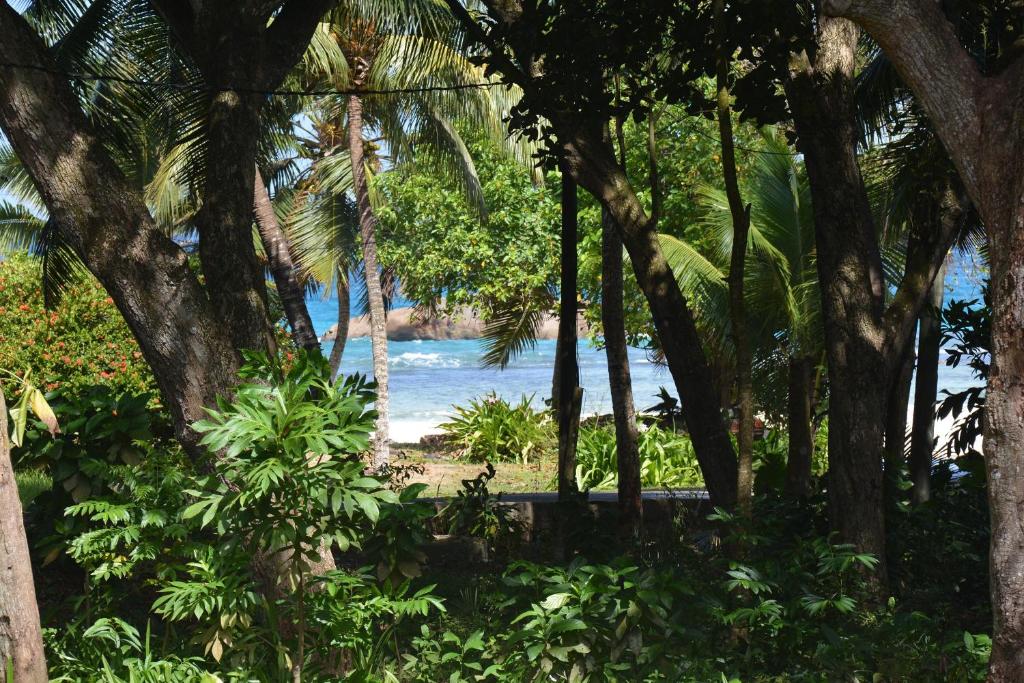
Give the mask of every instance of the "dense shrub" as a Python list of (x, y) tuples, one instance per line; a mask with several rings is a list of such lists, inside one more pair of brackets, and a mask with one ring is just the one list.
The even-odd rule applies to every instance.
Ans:
[(440, 427), (463, 457), (474, 462), (497, 461), (510, 461), (527, 463), (552, 443), (554, 436), (554, 424), (546, 413), (535, 410), (532, 406), (532, 398), (523, 396), (517, 405), (492, 394), (471, 401), (469, 405), (464, 407), (455, 406), (455, 415)]
[[(682, 488), (703, 486), (703, 480), (692, 444), (687, 436), (653, 425), (639, 432), (638, 443), (642, 485), (647, 488)], [(577, 449), (577, 464), (576, 473), (577, 485), (581, 490), (614, 488), (617, 483), (617, 453), (614, 427), (593, 425), (581, 427)]]
[(0, 366), (22, 372), (30, 369), (35, 382), (46, 392), (63, 389), (70, 396), (87, 386), (104, 385), (119, 393), (155, 392), (155, 384), (150, 371), (126, 323), (99, 283), (90, 278), (84, 278), (68, 290), (54, 310), (46, 310), (40, 280), (40, 261), (25, 255), (13, 255), (0, 262)]

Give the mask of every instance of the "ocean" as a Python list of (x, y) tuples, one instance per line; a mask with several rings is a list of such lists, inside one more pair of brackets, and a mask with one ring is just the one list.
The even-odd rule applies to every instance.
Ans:
[[(415, 442), (424, 434), (435, 432), (451, 413), (453, 405), (465, 405), (471, 399), (493, 392), (510, 401), (518, 401), (522, 395), (531, 396), (538, 407), (550, 394), (555, 347), (555, 340), (540, 340), (504, 370), (482, 367), (480, 361), (483, 352), (478, 340), (458, 340), (389, 342), (389, 361), (392, 439), (399, 442)], [(584, 339), (578, 346), (584, 414), (611, 412), (610, 395), (604, 351), (594, 348)], [(639, 410), (658, 403), (656, 395), (662, 385), (675, 395), (672, 379), (666, 368), (650, 362), (642, 349), (629, 349), (634, 398)], [(946, 276), (946, 300), (980, 298), (980, 279), (970, 258), (954, 258)], [(342, 362), (342, 372), (372, 375), (371, 343), (366, 337), (348, 340)], [(336, 322), (336, 301), (312, 297), (307, 301), (316, 332), (321, 335)], [(967, 368), (949, 368), (942, 364), (939, 373), (939, 388), (954, 391), (976, 384)], [(329, 353), (332, 342), (324, 342), (324, 352)]]

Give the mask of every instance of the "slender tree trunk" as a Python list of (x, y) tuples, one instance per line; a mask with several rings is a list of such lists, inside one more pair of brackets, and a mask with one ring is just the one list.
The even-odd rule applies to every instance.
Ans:
[(638, 446), (638, 433), (624, 323), (622, 243), (610, 214), (606, 210), (602, 212), (602, 297), (601, 310), (616, 438), (618, 485), (618, 504), (621, 528), (625, 535), (635, 538), (642, 528), (642, 508), (640, 466)]
[(912, 338), (904, 350), (893, 377), (888, 397), (885, 430), (884, 473), (888, 489), (887, 498), (891, 501), (899, 499), (899, 492), (896, 487), (901, 471), (905, 464), (905, 458), (910, 388), (914, 373), (915, 357)]
[[(620, 233), (609, 210), (602, 208), (602, 251), (601, 310), (616, 438), (618, 486), (618, 504), (620, 519), (620, 534), (625, 538), (636, 539), (642, 530), (643, 516), (642, 488), (637, 425), (625, 329), (624, 302), (623, 246)], [(624, 170), (626, 166), (625, 138), (621, 118), (616, 118), (616, 135), (619, 145), (619, 166)], [(652, 174), (656, 180), (656, 163), (652, 160)], [(652, 190), (657, 197), (657, 182), (653, 182)], [(610, 131), (606, 126), (605, 135), (610, 140)], [(649, 153), (652, 146), (649, 140)]]
[(569, 173), (562, 171), (561, 223), (561, 255), (560, 312), (558, 333), (559, 397), (557, 406), (558, 438), (558, 494), (560, 502), (568, 502), (574, 499), (578, 491), (575, 478), (577, 440), (582, 398), (582, 390), (579, 385), (579, 371), (577, 359), (577, 261), (577, 186)]
[(343, 353), (346, 346), (351, 317), (350, 306), (350, 288), (347, 274), (339, 271), (336, 275), (336, 295), (338, 299), (338, 311), (336, 333), (329, 360), (332, 380), (337, 379), (341, 364)]
[(366, 287), (368, 296), (374, 375), (377, 386), (376, 410), (378, 415), (376, 425), (374, 444), (373, 465), (379, 467), (388, 463), (390, 448), (389, 425), (388, 358), (385, 309), (378, 265), (376, 239), (376, 218), (371, 207), (364, 166), (362, 122), (362, 101), (358, 95), (350, 95), (348, 102), (349, 139), (353, 180), (356, 190)]
[(681, 401), (681, 409), (709, 494), (717, 505), (731, 506), (736, 500), (737, 471), (735, 454), (721, 410), (720, 393), (714, 381), (692, 313), (662, 252), (655, 222), (648, 217), (615, 159), (610, 144), (602, 139), (601, 131), (578, 128), (559, 137), (570, 142), (565, 145), (568, 163), (576, 180), (600, 201), (613, 217), (630, 258), (637, 281), (648, 302), (659, 340)]
[(741, 513), (749, 515), (751, 511), (753, 487), (753, 436), (754, 416), (752, 374), (752, 349), (745, 311), (744, 288), (745, 259), (750, 225), (750, 206), (743, 204), (737, 176), (728, 80), (731, 56), (725, 41), (724, 24), (724, 0), (715, 0), (714, 6), (716, 39), (718, 43), (718, 54), (716, 59), (717, 113), (721, 142), (723, 175), (733, 226), (733, 235), (728, 282), (730, 320), (736, 356), (736, 378), (738, 413), (738, 439), (737, 502)]
[(7, 406), (0, 388), (0, 671), (6, 671), (9, 663), (13, 665), (13, 680), (19, 683), (44, 683), (49, 680), (45, 661), (39, 616), (33, 580), (31, 562), (19, 494), (10, 457), (10, 445), (8, 439)]
[(320, 352), (320, 345), (306, 303), (303, 287), (298, 281), (288, 239), (278, 220), (267, 188), (258, 168), (256, 167), (254, 181), (254, 212), (258, 233), (287, 318), (292, 330), (292, 338), (298, 346), (307, 350)]
[(919, 339), (909, 466), (913, 487), (911, 492), (912, 502), (917, 505), (930, 500), (930, 479), (935, 442), (934, 430), (935, 420), (935, 407), (938, 379), (938, 368), (941, 348), (941, 325), (940, 316), (943, 304), (945, 266), (937, 275), (930, 291), (928, 305), (919, 316)]
[(790, 358), (789, 364), (788, 401), (788, 421), (789, 437), (786, 479), (786, 493), (793, 497), (803, 497), (811, 492), (811, 471), (814, 440), (812, 425), (812, 413), (814, 386), (814, 361), (807, 357), (800, 356)]

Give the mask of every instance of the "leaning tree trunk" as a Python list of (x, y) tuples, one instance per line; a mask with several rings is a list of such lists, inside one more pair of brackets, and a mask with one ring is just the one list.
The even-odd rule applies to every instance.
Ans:
[(788, 372), (788, 423), (789, 438), (785, 490), (790, 497), (805, 497), (811, 492), (811, 473), (814, 438), (812, 426), (812, 413), (814, 386), (814, 360), (804, 356), (790, 358)]
[[(45, 70), (0, 70), (0, 124), (19, 159), (30, 174), (47, 207), (52, 222), (105, 289), (130, 328), (156, 380), (174, 422), (176, 435), (193, 459), (207, 454), (190, 424), (206, 416), (205, 407), (215, 405), (216, 396), (229, 394), (237, 379), (238, 355), (229, 333), (211, 306), (207, 293), (189, 267), (187, 255), (155, 225), (139, 193), (126, 180), (80, 108), (76, 95), (55, 67)], [(51, 64), (50, 54), (41, 40), (15, 11), (5, 4), (0, 6), (0, 61), (30, 64)]]
[(10, 446), (8, 438), (7, 407), (0, 388), (0, 671), (6, 671), (8, 666), (13, 666), (13, 680), (19, 683), (44, 683), (49, 680), (45, 661), (39, 616), (34, 587), (31, 562), (23, 518), (23, 513), (10, 456)]
[(709, 493), (716, 505), (731, 506), (736, 500), (737, 469), (735, 453), (721, 409), (720, 393), (714, 381), (691, 310), (662, 252), (655, 221), (647, 215), (615, 158), (611, 146), (601, 129), (579, 126), (561, 132), (568, 165), (576, 181), (597, 198), (614, 219), (630, 258), (638, 284), (648, 303), (663, 352), (681, 401), (681, 410)]
[(631, 538), (637, 537), (642, 527), (641, 477), (638, 444), (638, 433), (626, 340), (623, 304), (623, 272), (622, 243), (611, 216), (605, 209), (602, 213), (602, 256), (601, 311), (615, 429), (618, 482), (618, 504), (621, 531)]
[(335, 339), (333, 343), (329, 361), (332, 381), (337, 379), (340, 369), (343, 354), (347, 341), (351, 318), (350, 303), (350, 290), (347, 271), (342, 273), (340, 269), (336, 274), (336, 295), (338, 299), (338, 310)]
[(753, 438), (754, 416), (752, 370), (752, 348), (745, 309), (744, 288), (745, 261), (750, 225), (750, 205), (744, 206), (738, 184), (728, 83), (731, 53), (727, 46), (724, 28), (724, 0), (714, 0), (715, 39), (717, 43), (716, 69), (717, 111), (722, 157), (723, 176), (732, 222), (733, 232), (728, 281), (729, 315), (736, 358), (736, 379), (738, 414), (738, 435), (737, 502), (740, 513), (749, 515), (751, 511), (753, 488)]
[(288, 321), (292, 329), (292, 338), (299, 347), (312, 351), (320, 352), (320, 345), (306, 304), (304, 291), (296, 276), (296, 270), (290, 249), (288, 238), (278, 220), (267, 188), (258, 168), (256, 167), (254, 181), (254, 212), (256, 225), (269, 266)]
[(376, 220), (370, 201), (364, 166), (364, 148), (362, 128), (362, 99), (357, 95), (349, 95), (348, 107), (349, 140), (353, 181), (356, 191), (365, 278), (368, 300), (374, 375), (377, 386), (377, 397), (375, 403), (377, 418), (374, 442), (373, 466), (379, 467), (389, 462), (390, 443), (389, 428), (388, 363), (385, 308), (378, 266), (376, 238)]
[(568, 502), (574, 499), (578, 491), (575, 474), (577, 441), (582, 398), (582, 390), (579, 385), (579, 371), (577, 359), (577, 271), (578, 267), (577, 244), (577, 190), (576, 183), (568, 172), (562, 172), (561, 224), (561, 257), (560, 310), (557, 347), (559, 374), (559, 393), (557, 407), (558, 439), (558, 497), (561, 502)]
[(930, 292), (928, 305), (919, 316), (919, 338), (909, 465), (912, 486), (911, 496), (913, 504), (917, 505), (930, 500), (930, 480), (935, 441), (934, 429), (935, 423), (935, 406), (938, 381), (938, 368), (941, 348), (941, 311), (943, 304), (945, 267), (937, 275)]

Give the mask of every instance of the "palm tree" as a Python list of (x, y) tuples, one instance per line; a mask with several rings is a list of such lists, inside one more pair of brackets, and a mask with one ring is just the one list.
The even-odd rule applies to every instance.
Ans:
[[(790, 436), (787, 490), (798, 495), (808, 490), (813, 446), (812, 409), (815, 399), (816, 373), (822, 349), (820, 308), (814, 247), (814, 225), (807, 182), (802, 167), (779, 132), (766, 130), (744, 193), (752, 208), (744, 291), (755, 361), (766, 371), (781, 354), (788, 375), (789, 399), (787, 408)], [(725, 191), (705, 186), (700, 193), (706, 210), (704, 224), (716, 237), (717, 251), (708, 257), (683, 240), (662, 234), (662, 248), (682, 288), (691, 294), (707, 342), (719, 348), (725, 356), (732, 353), (729, 337), (727, 270), (732, 247), (733, 219)]]
[[(355, 196), (371, 334), (374, 375), (378, 389), (374, 465), (389, 461), (388, 359), (385, 316), (386, 305), (377, 250), (377, 221), (371, 176), (387, 164), (411, 163), (414, 148), (426, 144), (437, 152), (430, 156), (438, 165), (438, 171), (459, 180), (478, 209), (483, 213), (482, 194), (473, 161), (453, 122), (462, 121), (478, 126), (498, 138), (502, 137), (501, 117), (515, 93), (468, 89), (456, 91), (437, 89), (470, 85), (486, 81), (482, 69), (471, 64), (463, 52), (461, 31), (445, 7), (429, 0), (372, 4), (353, 0), (340, 4), (319, 32), (331, 39), (320, 43), (316, 63), (308, 63), (310, 77), (350, 92), (344, 96), (325, 97), (314, 103), (309, 113), (321, 142), (330, 137), (330, 144), (319, 144), (323, 156), (314, 160), (306, 178), (321, 192), (337, 195), (352, 191)], [(330, 224), (329, 220), (311, 218), (302, 214), (326, 208), (322, 202), (301, 202), (291, 223), (299, 262), (324, 276), (322, 250), (328, 241), (312, 232)], [(341, 283), (341, 263), (352, 263), (339, 255), (331, 278)], [(335, 348), (344, 343), (340, 328)], [(376, 134), (372, 145), (367, 145), (367, 137)], [(377, 91), (400, 91), (381, 96)], [(320, 245), (311, 252), (303, 248)]]

